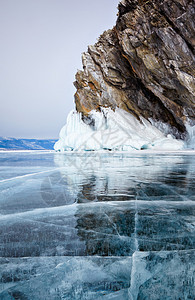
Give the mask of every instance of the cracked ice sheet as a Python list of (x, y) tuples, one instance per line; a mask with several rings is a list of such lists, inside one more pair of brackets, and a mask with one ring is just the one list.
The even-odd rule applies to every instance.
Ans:
[(131, 233), (134, 232), (134, 203), (113, 203), (115, 204), (109, 203), (99, 203), (72, 205), (57, 208), (38, 209), (33, 211), (16, 214), (11, 214), (0, 217), (0, 232), (2, 233), (0, 237), (0, 256), (9, 257), (68, 255), (102, 255), (110, 256), (131, 255), (135, 249), (134, 242), (134, 237), (131, 238)]
[(152, 203), (146, 202), (138, 202), (137, 209), (138, 212), (137, 217), (136, 236), (138, 244), (138, 249), (141, 251), (151, 251), (174, 250), (180, 250), (195, 249), (195, 203), (190, 201), (180, 202), (170, 202), (152, 201)]
[(38, 209), (33, 211), (16, 214), (12, 214), (0, 217), (0, 256), (6, 257), (49, 256), (70, 256), (74, 255), (87, 256), (93, 255), (108, 256), (131, 256), (136, 250), (145, 251), (178, 250), (195, 249), (195, 225), (194, 210), (195, 204), (191, 201), (182, 202), (152, 201), (152, 202), (137, 201), (113, 202), (81, 204), (76, 204), (57, 208)]
[(1, 162), (3, 173), (6, 166), (9, 178), (0, 180), (0, 208), (1, 214), (6, 214), (39, 208), (68, 205), (76, 202), (81, 203), (96, 201), (126, 201), (138, 199), (150, 201), (154, 200), (183, 201), (195, 199), (195, 187), (194, 183), (195, 177), (194, 155), (161, 155), (157, 154), (153, 155), (111, 154), (80, 154), (36, 153), (31, 154), (21, 153), (17, 154), (13, 153), (9, 154), (0, 153)]
[[(51, 267), (50, 261), (57, 258), (59, 265), (64, 255), (69, 255), (69, 259), (78, 259), (74, 266), (79, 263), (79, 259), (96, 258), (96, 255), (109, 255), (111, 260), (115, 254), (119, 261), (124, 254), (128, 258), (134, 253), (139, 253), (140, 268), (137, 261), (137, 269), (138, 275), (145, 272), (142, 255), (149, 252), (140, 252), (136, 251), (160, 251), (154, 252), (154, 257), (165, 250), (169, 250), (169, 254), (177, 258), (176, 253), (183, 253), (182, 259), (179, 259), (179, 264), (173, 264), (172, 275), (166, 280), (159, 279), (159, 289), (162, 295), (161, 299), (171, 299), (169, 279), (171, 279), (173, 290), (182, 292), (182, 299), (193, 299), (187, 291), (189, 285), (193, 293), (191, 283), (193, 278), (188, 271), (194, 264), (193, 258), (191, 267), (185, 255), (190, 252), (184, 249), (194, 249), (194, 219), (193, 204), (195, 188), (194, 182), (195, 178), (194, 156), (177, 154), (172, 155), (156, 154), (117, 155), (101, 154), (97, 158), (93, 154), (77, 155), (73, 153), (64, 155), (53, 153), (49, 155), (29, 154), (28, 158), (14, 154), (14, 158), (9, 163), (9, 154), (3, 164), (7, 169), (7, 179), (25, 174), (40, 172), (39, 174), (11, 180), (1, 183), (1, 196), (0, 206), (2, 215), (0, 219), (1, 243), (0, 247), (1, 253), (7, 261), (6, 268), (10, 266), (10, 276), (12, 268), (10, 259), (17, 261), (19, 266), (16, 270), (16, 274), (20, 274), (20, 269), (27, 273), (19, 263), (26, 259), (39, 260), (48, 258), (47, 264)], [(58, 300), (63, 298), (64, 289), (59, 291), (57, 281), (61, 287), (61, 275), (66, 270), (58, 274), (52, 266), (50, 276), (44, 274), (42, 283), (36, 278), (29, 282), (24, 279), (20, 285), (18, 280), (17, 289), (11, 294), (20, 299), (25, 287), (25, 299), (37, 299), (29, 293), (39, 285), (38, 292), (41, 296), (47, 285), (51, 286), (53, 281), (57, 282), (53, 290)], [(95, 294), (95, 299), (101, 299), (104, 288), (94, 291), (93, 286), (84, 280), (73, 288), (70, 293), (70, 299), (91, 299)], [(106, 295), (102, 299), (128, 299), (127, 291), (128, 287), (124, 286), (118, 291), (112, 292), (116, 287), (115, 282), (111, 293), (106, 290)], [(147, 299), (153, 289), (153, 284), (143, 287), (138, 283), (138, 292)], [(161, 269), (166, 279), (167, 260), (160, 259)], [(79, 272), (91, 270), (90, 264), (82, 264)], [(181, 283), (183, 279), (182, 290), (172, 281), (178, 277)], [(4, 283), (4, 288), (12, 287), (9, 275)], [(14, 298), (9, 294), (1, 294), (3, 300)], [(156, 286), (152, 298), (159, 300)], [(158, 260), (153, 259), (153, 265), (159, 267)], [(90, 274), (101, 271), (97, 266)], [(48, 268), (40, 266), (38, 274), (42, 274), (40, 270)], [(182, 271), (177, 267), (182, 263)], [(73, 297), (76, 289), (78, 297)], [(2, 266), (1, 274), (5, 267), (4, 262)], [(22, 256), (32, 256), (27, 259)], [(67, 281), (71, 284), (71, 277)], [(49, 170), (48, 174), (42, 172)], [(166, 285), (168, 297), (166, 298)], [(46, 295), (45, 299), (51, 298)], [(136, 279), (136, 274), (132, 273)]]
[(75, 202), (76, 196), (68, 190), (72, 187), (67, 182), (65, 178), (62, 177), (58, 169), (56, 171), (53, 167), (50, 171), (40, 172), (35, 174), (25, 175), (26, 176), (4, 182), (0, 182), (0, 194), (1, 192), (0, 202), (1, 214), (7, 214), (20, 212), (27, 211), (40, 208), (55, 207), (63, 205), (73, 204)]
[(7, 151), (2, 151), (4, 152), (0, 152), (0, 182), (6, 180), (24, 176), (31, 173), (38, 173), (43, 171), (52, 170), (55, 166), (54, 162), (53, 161), (53, 153), (42, 151), (43, 152), (37, 151), (33, 152), (33, 151), (29, 152)]
[(150, 252), (136, 252), (133, 254), (132, 261), (131, 282), (129, 292), (129, 300), (135, 300), (141, 299), (150, 300), (179, 300), (177, 299), (186, 300), (194, 300), (195, 292), (194, 279), (195, 267), (195, 250), (188, 251), (172, 251)]
[(41, 300), (52, 299), (64, 299), (68, 300), (77, 299), (100, 299), (104, 296), (109, 296), (109, 298), (118, 291), (125, 297), (121, 299), (128, 299), (128, 289), (130, 285), (131, 259), (130, 257), (122, 258), (124, 257), (108, 257), (86, 257), (43, 257), (39, 258), (30, 258), (14, 259), (12, 258), (0, 259), (1, 264), (0, 271), (1, 276), (0, 283), (0, 300), (23, 299), (37, 299)]

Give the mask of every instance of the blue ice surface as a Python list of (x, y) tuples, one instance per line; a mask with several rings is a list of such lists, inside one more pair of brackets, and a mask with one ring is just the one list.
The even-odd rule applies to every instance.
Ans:
[(49, 299), (97, 299), (164, 300), (195, 299), (194, 277), (195, 269), (195, 152), (171, 153), (148, 153), (143, 151), (130, 153), (97, 153), (93, 152), (77, 153), (36, 152), (0, 152), (0, 299), (42, 300)]

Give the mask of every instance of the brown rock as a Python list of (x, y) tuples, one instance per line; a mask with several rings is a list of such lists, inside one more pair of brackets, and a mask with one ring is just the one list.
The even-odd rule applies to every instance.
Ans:
[(119, 11), (116, 26), (111, 30), (105, 31), (94, 46), (89, 46), (87, 52), (82, 55), (83, 71), (77, 71), (75, 85), (77, 89), (75, 96), (76, 109), (85, 116), (93, 109), (100, 110), (100, 107), (122, 108), (135, 116), (139, 119), (140, 116), (169, 124), (172, 132), (179, 138), (184, 138), (186, 131), (185, 126), (186, 118), (190, 119), (192, 123), (195, 122), (195, 63), (194, 50), (195, 44), (194, 1), (184, 0), (150, 0), (146, 1), (136, 0), (124, 0), (119, 3)]

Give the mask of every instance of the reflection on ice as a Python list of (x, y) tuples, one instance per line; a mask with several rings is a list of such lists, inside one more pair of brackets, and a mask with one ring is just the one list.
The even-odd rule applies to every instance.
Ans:
[(123, 201), (139, 199), (142, 200), (181, 200), (194, 199), (195, 186), (192, 179), (195, 174), (193, 160), (193, 156), (171, 155), (149, 155), (111, 154), (90, 153), (86, 154), (73, 154), (65, 155), (61, 153), (56, 153), (54, 158), (55, 162), (60, 168), (61, 175), (70, 185), (73, 194), (77, 193), (77, 202), (96, 201)]
[(195, 165), (194, 155), (186, 154), (122, 154), (101, 153), (97, 155), (90, 153), (76, 153), (49, 153), (19, 154), (3, 153), (0, 159), (5, 174), (1, 173), (0, 192), (0, 299), (4, 300), (23, 299), (60, 299), (146, 299), (151, 300), (156, 299), (194, 299), (195, 229), (195, 201)]
[[(190, 202), (173, 202), (155, 201), (151, 207), (151, 203), (140, 201), (137, 206), (133, 200), (131, 203), (126, 202), (83, 204), (57, 208), (42, 209), (30, 212), (20, 213), (15, 215), (11, 214), (1, 218), (0, 230), (3, 234), (0, 240), (0, 257), (7, 257), (54, 256), (86, 256), (90, 255), (117, 256), (131, 256), (138, 249), (142, 251), (181, 250), (190, 249), (194, 249), (195, 243), (195, 239), (193, 222), (194, 218), (194, 205)], [(135, 214), (138, 218), (135, 224)]]

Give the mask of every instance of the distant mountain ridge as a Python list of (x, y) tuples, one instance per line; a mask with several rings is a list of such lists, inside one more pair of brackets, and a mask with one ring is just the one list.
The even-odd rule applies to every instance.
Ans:
[(54, 149), (54, 145), (57, 140), (53, 139), (20, 139), (14, 138), (0, 137), (0, 150), (52, 150)]

